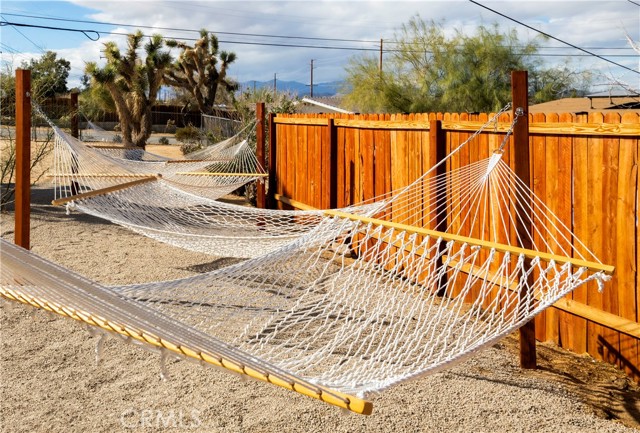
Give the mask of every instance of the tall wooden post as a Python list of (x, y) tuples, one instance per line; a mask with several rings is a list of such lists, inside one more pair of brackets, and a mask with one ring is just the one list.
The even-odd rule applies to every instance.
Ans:
[(268, 117), (269, 129), (268, 127), (269, 139), (269, 153), (268, 158), (269, 162), (268, 167), (268, 188), (267, 205), (269, 209), (276, 209), (277, 207), (275, 196), (277, 189), (277, 177), (276, 172), (277, 158), (276, 160), (277, 152), (277, 143), (275, 117), (275, 113), (269, 113)]
[[(529, 133), (528, 110), (528, 71), (513, 71), (511, 78), (513, 109), (513, 119), (518, 112), (519, 116), (513, 132), (514, 147), (515, 153), (515, 172), (519, 179), (526, 185), (531, 185), (530, 167)], [(520, 340), (520, 364), (522, 368), (535, 369), (537, 365), (536, 358), (535, 320), (533, 319), (520, 328), (519, 334)], [(532, 247), (531, 240), (527, 234), (532, 232), (532, 227), (526, 227), (532, 223), (532, 218), (518, 218), (516, 222), (516, 229), (521, 241), (520, 247), (527, 249)], [(517, 212), (529, 212), (521, 207)]]
[(71, 135), (75, 138), (79, 138), (79, 125), (78, 96), (78, 92), (73, 91), (70, 95), (70, 99), (71, 117), (70, 121), (71, 125)]
[[(430, 161), (429, 159), (430, 168), (441, 162), (446, 156), (446, 136), (440, 120), (430, 120), (429, 143), (432, 148), (429, 153)], [(429, 215), (430, 220), (434, 218), (434, 227), (427, 227), (444, 232), (447, 226), (446, 203), (446, 192), (434, 191), (426, 191), (425, 193), (430, 195), (435, 193), (438, 197), (435, 204), (435, 208), (429, 210), (434, 213)], [(447, 272), (440, 275), (438, 296), (444, 296), (447, 279)], [(438, 268), (443, 267), (443, 252), (446, 248), (446, 242), (441, 242), (440, 247), (440, 255), (438, 261)], [(446, 171), (446, 164), (440, 164), (433, 175), (435, 177), (440, 177), (444, 175)], [(447, 188), (447, 185), (441, 185), (441, 188)]]
[[(265, 102), (258, 102), (256, 105), (256, 115), (257, 119), (256, 130), (256, 157), (259, 163), (263, 168), (266, 166), (265, 149)], [(265, 181), (260, 178), (256, 185), (256, 204), (258, 208), (266, 209)]]
[(30, 250), (30, 164), (31, 160), (30, 141), (31, 115), (31, 70), (17, 69), (15, 82), (16, 108), (15, 118), (16, 124), (16, 148), (15, 153), (16, 157), (15, 168), (15, 221), (14, 238), (15, 244)]
[(330, 183), (329, 188), (330, 193), (329, 206), (332, 210), (338, 207), (338, 169), (337, 130), (333, 117), (328, 119), (329, 150), (330, 154), (329, 158), (330, 164), (329, 171), (330, 169), (329, 179)]

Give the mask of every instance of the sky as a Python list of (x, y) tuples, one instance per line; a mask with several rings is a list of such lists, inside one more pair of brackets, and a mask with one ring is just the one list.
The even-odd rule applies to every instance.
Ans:
[[(105, 42), (114, 41), (124, 48), (126, 35), (140, 28), (146, 34), (159, 33), (168, 38), (197, 38), (199, 29), (205, 28), (218, 36), (221, 50), (236, 52), (237, 58), (228, 73), (239, 82), (283, 80), (309, 83), (312, 59), (314, 84), (344, 79), (346, 66), (351, 57), (364, 55), (379, 56), (380, 40), (383, 39), (383, 50), (393, 48), (392, 42), (402, 25), (418, 14), (422, 19), (440, 22), (449, 35), (459, 31), (472, 35), (478, 26), (498, 24), (503, 32), (515, 29), (522, 44), (532, 40), (542, 31), (562, 41), (551, 39), (541, 42), (541, 59), (548, 65), (555, 65), (569, 55), (573, 69), (596, 71), (600, 77), (593, 91), (604, 91), (607, 83), (618, 80), (640, 89), (640, 55), (630, 47), (626, 36), (640, 42), (640, 0), (588, 0), (574, 1), (564, 0), (477, 1), (480, 5), (465, 0), (437, 1), (367, 1), (361, 0), (339, 1), (308, 0), (290, 1), (197, 1), (123, 0), (111, 1), (89, 0), (55, 1), (3, 0), (0, 6), (0, 43), (2, 67), (16, 67), (50, 49), (71, 62), (70, 87), (79, 85), (86, 61), (104, 62), (100, 53)], [(20, 26), (16, 24), (83, 30), (87, 33)], [(628, 70), (610, 63), (615, 62), (632, 70)], [(585, 49), (587, 53), (566, 44)]]

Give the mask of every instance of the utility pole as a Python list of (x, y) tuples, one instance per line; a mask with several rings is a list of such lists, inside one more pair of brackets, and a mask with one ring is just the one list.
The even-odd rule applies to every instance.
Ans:
[(313, 98), (313, 79), (314, 59), (311, 59), (310, 66), (310, 97)]
[(382, 73), (383, 63), (383, 40), (381, 37), (380, 42), (379, 61), (379, 70), (380, 74)]
[(277, 93), (277, 73), (274, 73), (274, 79), (273, 83), (274, 93), (274, 98), (276, 97)]

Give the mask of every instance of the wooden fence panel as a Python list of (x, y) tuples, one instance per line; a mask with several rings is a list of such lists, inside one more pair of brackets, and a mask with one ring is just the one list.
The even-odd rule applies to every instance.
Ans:
[[(586, 244), (577, 250), (589, 249), (602, 261), (616, 266), (616, 275), (600, 294), (595, 283), (578, 288), (564, 299), (595, 311), (607, 312), (637, 323), (640, 300), (637, 271), (640, 266), (638, 247), (640, 232), (637, 228), (640, 175), (638, 171), (640, 117), (636, 112), (623, 115), (592, 113), (575, 115), (535, 114), (530, 117), (531, 144), (530, 151), (532, 189), (568, 228), (556, 227), (557, 235), (567, 235), (569, 229)], [(447, 153), (456, 148), (489, 116), (450, 113), (424, 114), (276, 116), (277, 146), (277, 193), (320, 208), (329, 207), (332, 178), (336, 183), (336, 205), (342, 207), (372, 198), (408, 185), (433, 166), (435, 149), (429, 138), (429, 119), (441, 119), (445, 125)], [(630, 375), (640, 379), (640, 339), (616, 331), (591, 320), (604, 320), (551, 308), (537, 318), (536, 337), (540, 340), (550, 340), (578, 353), (588, 352), (592, 356), (618, 365)], [(469, 146), (465, 146), (447, 162), (446, 169), (451, 170), (488, 157), (503, 141), (505, 124), (494, 129), (490, 128)], [(395, 221), (425, 226), (430, 209), (424, 209), (422, 215), (410, 216), (405, 210), (392, 206), (384, 217)], [(470, 204), (460, 197), (453, 197), (447, 204), (448, 215), (466, 212)], [(461, 231), (485, 238), (489, 229), (465, 220)], [(328, 124), (328, 117), (335, 119), (336, 145), (332, 154)], [(515, 157), (507, 144), (503, 159), (513, 167)], [(409, 271), (412, 260), (405, 255), (402, 259)], [(504, 114), (500, 122), (510, 122), (510, 114)], [(537, 233), (533, 241), (538, 245), (544, 245)], [(513, 242), (516, 233), (513, 229), (508, 235)], [(507, 212), (491, 208), (488, 212)], [(569, 241), (558, 241), (562, 247)], [(296, 119), (296, 124), (284, 122)]]
[[(589, 168), (588, 137), (584, 136), (574, 137), (573, 154), (573, 160), (574, 218), (572, 230), (575, 235), (580, 239), (586, 242), (589, 236), (589, 232), (588, 221), (590, 212), (589, 187), (588, 181)], [(572, 323), (573, 329), (570, 340), (566, 342), (570, 348), (578, 353), (583, 353), (587, 352), (587, 320), (580, 318), (573, 318)], [(572, 300), (587, 304), (587, 286), (580, 286), (572, 292)], [(586, 123), (588, 120), (586, 115), (579, 115), (577, 120)], [(582, 254), (586, 252), (584, 248), (578, 248)]]
[[(566, 136), (558, 136), (557, 141), (557, 152), (556, 156), (557, 164), (557, 207), (553, 209), (565, 227), (558, 227), (559, 235), (562, 240), (559, 245), (569, 252), (573, 240), (571, 237), (571, 230), (573, 217), (572, 200), (573, 152), (572, 137)], [(553, 336), (557, 335), (557, 344), (562, 344), (562, 342), (571, 332), (573, 319), (571, 314), (554, 308), (548, 309), (551, 315), (555, 316), (556, 322)], [(547, 122), (554, 121), (565, 123), (569, 123), (573, 121), (573, 115), (566, 113), (561, 115), (546, 119)], [(572, 299), (572, 294), (568, 294), (565, 298)], [(549, 176), (553, 176), (553, 172), (549, 171)]]

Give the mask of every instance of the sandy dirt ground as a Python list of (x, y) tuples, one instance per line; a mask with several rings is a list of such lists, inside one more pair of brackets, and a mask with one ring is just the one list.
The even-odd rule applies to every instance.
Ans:
[[(168, 380), (162, 380), (160, 356), (113, 336), (105, 342), (99, 364), (95, 362), (98, 338), (80, 323), (0, 299), (0, 432), (159, 432), (170, 431), (227, 432), (306, 432), (319, 430), (341, 432), (631, 432), (640, 430), (640, 388), (614, 367), (560, 349), (550, 344), (539, 344), (539, 370), (525, 372), (518, 367), (516, 336), (508, 337), (465, 362), (440, 373), (402, 384), (373, 397), (374, 413), (370, 417), (351, 414), (309, 398), (267, 384), (244, 380), (227, 372), (182, 360), (172, 360), (167, 363)], [(119, 284), (170, 279), (191, 275), (226, 264), (227, 260), (165, 245), (99, 219), (77, 213), (65, 214), (65, 209), (49, 205), (53, 192), (46, 183), (33, 190), (31, 229), (32, 251), (103, 284)], [(0, 236), (13, 240), (13, 212), (1, 214)]]

